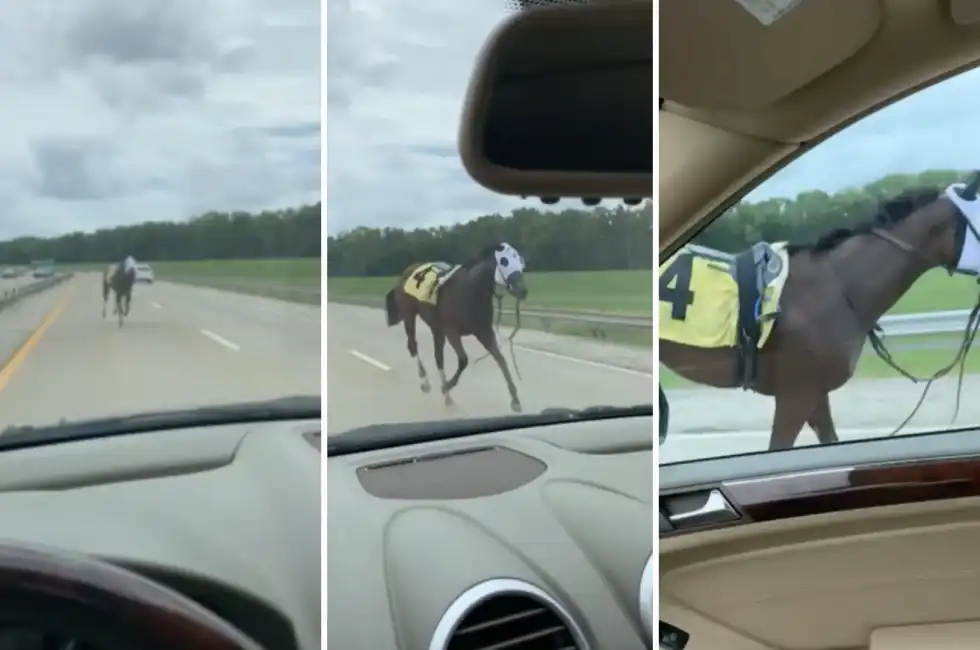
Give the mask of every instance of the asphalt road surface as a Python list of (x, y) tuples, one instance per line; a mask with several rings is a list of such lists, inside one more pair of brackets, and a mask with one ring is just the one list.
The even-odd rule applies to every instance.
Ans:
[[(415, 361), (409, 356), (403, 326), (387, 327), (383, 310), (328, 302), (327, 326), (328, 388), (327, 406), (328, 434), (372, 424), (511, 414), (509, 397), (503, 377), (491, 357), (474, 363), (484, 350), (472, 336), (463, 340), (471, 362), (452, 393), (456, 406), (447, 408), (439, 391), (440, 381), (434, 360), (431, 332), (420, 320), (417, 329), (420, 355), (428, 373), (432, 389), (427, 395), (420, 391)], [(651, 351), (631, 348), (526, 330), (517, 334), (515, 354), (523, 380), (515, 379), (525, 414), (551, 407), (579, 408), (596, 405), (623, 406), (652, 403), (654, 391)], [(447, 343), (445, 368), (448, 377), (456, 370), (456, 356)], [(512, 360), (506, 346), (503, 351), (513, 374)], [(506, 337), (510, 330), (505, 328), (502, 333)]]
[[(661, 449), (661, 462), (671, 462), (763, 451), (767, 449), (774, 408), (773, 399), (750, 392), (733, 389), (690, 388), (666, 391), (671, 408), (668, 440)], [(885, 379), (853, 380), (831, 394), (831, 408), (840, 439), (845, 440), (887, 437), (912, 413), (926, 386), (900, 378)], [(980, 375), (964, 376), (958, 413), (956, 409), (957, 378), (953, 376), (934, 382), (915, 415), (898, 434), (906, 434), (980, 425), (980, 401), (974, 397), (980, 392)], [(797, 445), (817, 444), (816, 435), (805, 426)]]
[[(70, 420), (223, 403), (267, 399), (298, 394), (320, 394), (320, 308), (164, 282), (135, 286), (131, 314), (120, 329), (109, 308), (108, 319), (102, 319), (101, 275), (88, 272), (0, 311), (0, 426), (53, 424), (63, 418)], [(4, 287), (19, 280), (2, 280)]]

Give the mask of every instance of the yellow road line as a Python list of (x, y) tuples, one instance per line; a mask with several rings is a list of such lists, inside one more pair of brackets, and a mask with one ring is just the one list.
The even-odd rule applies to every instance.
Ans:
[(16, 372), (23, 364), (30, 353), (39, 343), (43, 338), (45, 333), (58, 318), (74, 291), (67, 291), (54, 307), (46, 316), (39, 326), (17, 350), (4, 367), (0, 371), (0, 391), (4, 390)]

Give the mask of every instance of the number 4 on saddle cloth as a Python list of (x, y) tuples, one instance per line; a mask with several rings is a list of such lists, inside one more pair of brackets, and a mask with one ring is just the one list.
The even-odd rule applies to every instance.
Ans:
[(436, 306), (438, 298), (438, 291), (450, 277), (462, 267), (442, 262), (433, 262), (420, 265), (406, 280), (404, 286), (405, 293), (420, 302)]
[(734, 255), (695, 245), (687, 245), (661, 265), (659, 271), (659, 339), (697, 348), (734, 348), (736, 355), (734, 371), (737, 384), (746, 389), (753, 387), (757, 374), (757, 355), (771, 334), (779, 308), (779, 302), (789, 271), (789, 261), (785, 242), (773, 244), (760, 242), (745, 251)]

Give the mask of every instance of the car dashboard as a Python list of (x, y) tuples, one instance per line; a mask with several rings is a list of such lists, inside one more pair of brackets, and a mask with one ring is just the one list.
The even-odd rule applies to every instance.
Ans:
[(4, 522), (2, 536), (13, 542), (79, 552), (123, 567), (176, 590), (224, 618), (268, 650), (317, 650), (321, 647), (320, 488), (319, 420), (191, 428), (118, 436), (0, 451), (0, 519)]
[(606, 648), (626, 650), (652, 648), (653, 417), (631, 417), (556, 424), (330, 457), (328, 461), (328, 647), (382, 650), (457, 650), (481, 648), (595, 650)]

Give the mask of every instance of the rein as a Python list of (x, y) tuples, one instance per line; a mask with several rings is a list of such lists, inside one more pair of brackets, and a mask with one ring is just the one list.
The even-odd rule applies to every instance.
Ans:
[[(887, 365), (904, 377), (915, 383), (925, 382), (925, 386), (919, 399), (912, 411), (887, 437), (895, 436), (913, 419), (923, 404), (934, 382), (945, 377), (958, 366), (955, 406), (950, 424), (955, 422), (960, 407), (962, 388), (965, 371), (965, 361), (980, 328), (980, 293), (969, 315), (960, 344), (952, 361), (928, 377), (917, 377), (899, 366), (880, 337), (881, 326), (876, 324), (874, 329), (868, 333), (868, 338), (874, 352)], [(908, 244), (887, 231), (880, 229), (873, 229), (873, 234), (897, 246), (904, 251), (925, 260), (931, 268), (937, 265), (932, 261)], [(972, 233), (980, 239), (971, 223), (966, 219), (966, 225)], [(944, 265), (951, 275), (955, 272), (950, 265)]]
[[(522, 377), (516, 359), (516, 355), (514, 349), (514, 338), (520, 329), (521, 325), (520, 305), (521, 301), (517, 299), (515, 310), (515, 326), (513, 330), (507, 338), (512, 363), (518, 380), (522, 381)], [(495, 286), (493, 296), (496, 300), (497, 304), (497, 314), (494, 325), (495, 332), (499, 336), (502, 317), (502, 309), (503, 295), (497, 292)], [(490, 356), (489, 350), (474, 361), (474, 365), (480, 361)]]

